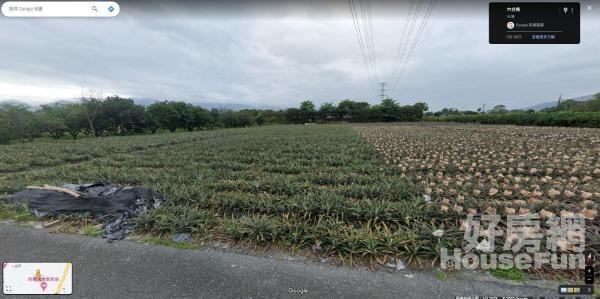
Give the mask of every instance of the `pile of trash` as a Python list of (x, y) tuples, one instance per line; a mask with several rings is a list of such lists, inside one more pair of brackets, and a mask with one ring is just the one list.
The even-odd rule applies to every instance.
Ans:
[(162, 195), (150, 189), (134, 187), (121, 187), (112, 185), (108, 183), (98, 182), (100, 183), (79, 185), (75, 184), (65, 184), (61, 187), (50, 186), (46, 185), (42, 187), (30, 186), (23, 190), (8, 197), (8, 201), (15, 204), (23, 204), (38, 217), (53, 216), (64, 214), (86, 214), (103, 221), (103, 237), (110, 241), (123, 239), (129, 230), (130, 224), (127, 219), (136, 217), (145, 213), (150, 209), (161, 207), (164, 201)]

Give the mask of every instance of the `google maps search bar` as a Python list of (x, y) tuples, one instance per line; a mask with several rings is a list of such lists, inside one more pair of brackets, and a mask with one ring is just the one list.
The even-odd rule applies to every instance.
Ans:
[(110, 1), (75, 1), (71, 2), (63, 1), (9, 1), (2, 4), (1, 10), (3, 15), (7, 17), (116, 17), (120, 11), (120, 7), (118, 3)]

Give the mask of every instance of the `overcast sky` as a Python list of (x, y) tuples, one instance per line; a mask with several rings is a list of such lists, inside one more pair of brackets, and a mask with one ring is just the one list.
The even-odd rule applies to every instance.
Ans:
[[(281, 5), (268, 14), (264, 5), (248, 5), (243, 9), (227, 7), (212, 11), (196, 7), (185, 9), (142, 9), (138, 6), (122, 6), (120, 16), (110, 19), (11, 19), (0, 17), (0, 58), (0, 99), (18, 100), (34, 105), (79, 96), (82, 87), (101, 89), (105, 95), (117, 94), (128, 97), (195, 102), (233, 103), (264, 107), (293, 107), (308, 98), (318, 104), (347, 98), (375, 103), (379, 101), (369, 81), (361, 56), (348, 6), (322, 5), (314, 2), (310, 5)], [(469, 11), (451, 10), (451, 3), (437, 5), (402, 76), (390, 95), (402, 104), (425, 101), (433, 111), (447, 106), (466, 109), (503, 104), (514, 109), (559, 98), (583, 96), (600, 91), (600, 1), (596, 1), (592, 12), (582, 11), (581, 45), (489, 45), (487, 1), (475, 1)], [(409, 1), (393, 6), (373, 0), (373, 31), (379, 81), (392, 82), (392, 67), (405, 20)]]

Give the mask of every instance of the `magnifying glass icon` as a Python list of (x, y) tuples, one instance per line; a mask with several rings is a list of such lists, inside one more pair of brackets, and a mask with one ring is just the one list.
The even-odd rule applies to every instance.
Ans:
[(96, 6), (92, 6), (91, 10), (92, 8), (92, 11), (98, 12), (97, 7)]

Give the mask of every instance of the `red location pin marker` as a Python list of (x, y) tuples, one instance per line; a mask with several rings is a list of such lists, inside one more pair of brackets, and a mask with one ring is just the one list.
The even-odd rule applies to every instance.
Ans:
[(45, 291), (45, 290), (47, 287), (47, 283), (45, 282), (41, 282), (41, 285), (40, 285), (43, 291)]

